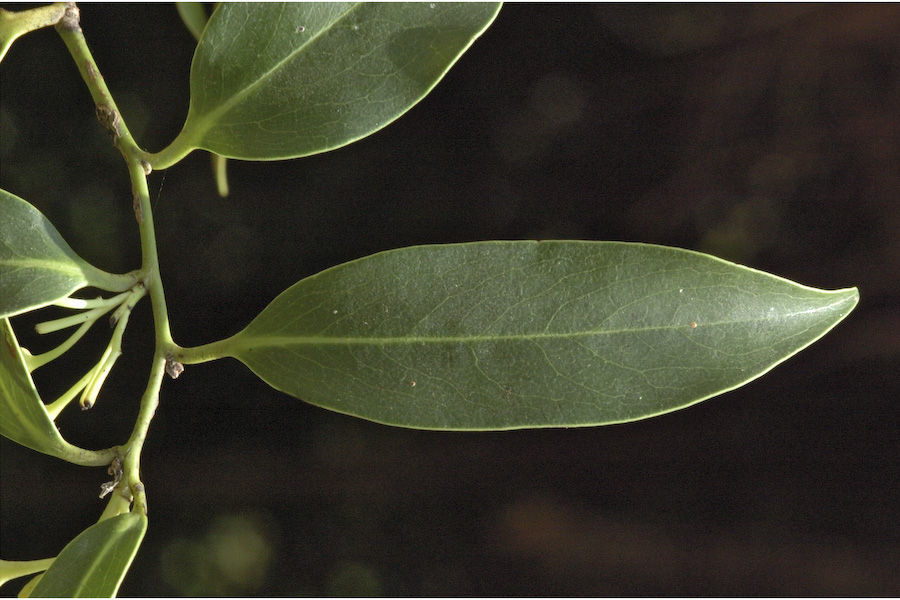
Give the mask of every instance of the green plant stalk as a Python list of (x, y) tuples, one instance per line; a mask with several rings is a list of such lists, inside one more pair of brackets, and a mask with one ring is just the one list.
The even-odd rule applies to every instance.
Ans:
[(92, 319), (85, 322), (71, 335), (62, 343), (53, 349), (43, 353), (36, 355), (25, 356), (25, 363), (30, 373), (54, 360), (66, 352), (91, 328), (96, 319)]
[(92, 323), (101, 316), (121, 304), (124, 299), (131, 293), (129, 291), (108, 299), (101, 303), (93, 303), (89, 309), (81, 313), (62, 318), (40, 323), (35, 326), (35, 330), (40, 334), (46, 334), (89, 322)]
[(211, 153), (211, 161), (213, 173), (215, 178), (218, 192), (221, 197), (227, 197), (229, 194), (229, 187), (227, 175), (227, 158), (217, 154)]
[(49, 321), (38, 323), (35, 327), (37, 333), (44, 335), (86, 323), (93, 323), (101, 316), (113, 308), (113, 306), (107, 307), (99, 307), (88, 310), (78, 314)]
[(103, 306), (113, 307), (119, 305), (128, 292), (125, 292), (114, 297), (108, 298), (99, 297), (92, 299), (87, 299), (68, 297), (57, 301), (52, 304), (55, 306), (78, 310), (91, 309)]
[(98, 520), (98, 522), (129, 512), (131, 503), (130, 492), (126, 498), (126, 495), (118, 493), (118, 487), (111, 495), (106, 507)]
[(176, 347), (171, 336), (163, 286), (161, 281), (154, 225), (147, 181), (151, 166), (143, 157), (147, 155), (136, 144), (101, 75), (80, 28), (78, 8), (73, 4), (67, 7), (66, 16), (55, 26), (74, 60), (95, 104), (98, 118), (113, 137), (113, 142), (125, 159), (132, 185), (133, 207), (140, 234), (142, 255), (141, 280), (150, 298), (155, 328), (155, 346), (153, 362), (147, 386), (141, 400), (140, 410), (131, 435), (120, 451), (124, 457), (123, 480), (134, 496), (134, 510), (146, 513), (147, 506), (144, 488), (139, 476), (139, 464), (141, 451), (149, 426), (158, 404), (159, 392), (165, 369), (166, 356)]
[(93, 368), (86, 373), (72, 386), (58, 398), (50, 404), (45, 407), (52, 420), (55, 420), (61, 412), (78, 394), (87, 384), (89, 380), (93, 377), (94, 370)]
[[(130, 309), (145, 293), (143, 286), (139, 286), (130, 292), (126, 292), (109, 299), (98, 299), (90, 301), (83, 301), (84, 305), (94, 307), (79, 314), (51, 321), (40, 323), (35, 327), (38, 333), (44, 334), (66, 328), (81, 323), (80, 327), (68, 338), (56, 348), (40, 354), (26, 357), (26, 364), (30, 372), (54, 360), (69, 350), (93, 325), (99, 317), (115, 308), (121, 309), (126, 306), (124, 320), (127, 324), (127, 318), (130, 313)], [(58, 302), (57, 305), (71, 307), (79, 306), (78, 299), (67, 298), (67, 302)], [(113, 340), (118, 336), (117, 349), (121, 343), (121, 337), (120, 328), (124, 331), (124, 325), (120, 326), (117, 319), (117, 328)]]
[(196, 364), (213, 361), (230, 355), (229, 351), (232, 344), (232, 338), (225, 338), (203, 345), (192, 347), (181, 347), (174, 353), (174, 357), (180, 362), (184, 364)]
[(134, 510), (147, 515), (147, 503), (144, 486), (140, 479), (140, 458), (144, 441), (151, 421), (158, 405), (160, 388), (165, 372), (166, 357), (157, 355), (154, 360), (148, 382), (141, 400), (139, 413), (132, 434), (124, 446), (123, 480), (130, 490), (134, 499)]
[(63, 17), (67, 4), (60, 2), (50, 5), (19, 12), (12, 12), (0, 8), (0, 62), (3, 59), (8, 49), (17, 38), (25, 34), (38, 29), (56, 24)]
[(102, 385), (117, 359), (121, 354), (121, 342), (133, 307), (146, 292), (143, 286), (137, 286), (120, 305), (113, 316), (116, 326), (108, 346), (96, 367), (92, 370), (93, 374), (84, 389), (81, 400), (82, 409), (90, 408), (94, 403)]
[(192, 152), (197, 149), (192, 140), (188, 140), (186, 136), (180, 132), (173, 141), (163, 149), (155, 153), (144, 153), (143, 158), (146, 162), (152, 165), (154, 169), (163, 170), (168, 168), (179, 162)]
[(112, 447), (101, 450), (88, 450), (69, 444), (68, 444), (63, 455), (60, 455), (60, 458), (77, 465), (89, 467), (101, 467), (109, 465), (119, 452), (117, 447)]
[(25, 561), (12, 561), (0, 559), (0, 586), (10, 580), (44, 571), (48, 569), (55, 559), (53, 558)]
[[(81, 339), (100, 317), (114, 308), (128, 307), (123, 317), (126, 323), (132, 306), (138, 302), (145, 293), (143, 286), (139, 286), (134, 290), (120, 294), (111, 298), (85, 301), (85, 305), (94, 307), (79, 314), (37, 324), (35, 328), (38, 333), (48, 333), (76, 325), (81, 322), (80, 327), (61, 344), (55, 348), (43, 353), (25, 357), (25, 362), (30, 372), (35, 370), (58, 358), (65, 353)], [(79, 302), (56, 302), (61, 306), (78, 306)], [(113, 333), (113, 340), (118, 336), (117, 347), (121, 345), (122, 333)], [(117, 318), (116, 332), (120, 329)], [(68, 297), (66, 300), (77, 300)]]

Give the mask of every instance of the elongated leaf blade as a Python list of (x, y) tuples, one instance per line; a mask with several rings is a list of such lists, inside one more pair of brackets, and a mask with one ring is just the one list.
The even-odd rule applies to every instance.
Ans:
[(195, 53), (191, 71), (191, 101), (185, 125), (173, 147), (201, 148), (232, 158), (266, 160), (298, 157), (337, 148), (374, 132), (396, 119), (426, 95), (496, 16), (500, 4), (468, 3), (224, 3), (212, 14)]
[(68, 544), (41, 578), (31, 593), (31, 597), (115, 597), (121, 583), (124, 578), (141, 543), (147, 528), (147, 518), (144, 514), (127, 513), (101, 521), (85, 530)]
[(39, 396), (23, 358), (22, 351), (7, 318), (0, 318), (0, 434), (15, 442), (40, 452), (59, 457), (63, 456), (68, 452), (69, 444), (64, 441), (49, 415)]
[(749, 382), (819, 338), (849, 313), (858, 301), (857, 289), (822, 291), (692, 251), (636, 243), (558, 241), (554, 242), (493, 242), (408, 248), (381, 253), (332, 268), (295, 284), (275, 299), (245, 329), (220, 345), (221, 352), (239, 359), (271, 386), (316, 405), (390, 425), (430, 429), (474, 430), (597, 425), (640, 419), (678, 409)]
[(92, 271), (97, 271), (73, 251), (49, 221), (34, 207), (20, 198), (0, 189), (0, 295), (0, 317), (11, 316), (48, 305), (87, 285)]

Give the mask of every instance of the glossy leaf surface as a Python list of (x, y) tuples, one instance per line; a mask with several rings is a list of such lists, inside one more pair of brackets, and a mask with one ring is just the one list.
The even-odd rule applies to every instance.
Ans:
[(223, 3), (212, 15), (195, 52), (191, 70), (191, 101), (184, 128), (168, 151), (179, 155), (199, 147), (232, 158), (267, 160), (297, 157), (337, 148), (374, 132), (393, 121), (425, 96), (496, 16), (500, 4), (468, 3)]
[(50, 304), (93, 282), (105, 279), (105, 275), (79, 257), (69, 246), (49, 221), (34, 207), (20, 198), (4, 190), (0, 190), (0, 298), (0, 317), (11, 316)]
[(31, 597), (114, 597), (131, 564), (144, 536), (147, 526), (147, 516), (135, 513), (126, 513), (100, 522), (83, 531), (65, 547), (49, 569), (43, 575), (31, 593)]
[(300, 281), (279, 296), (241, 332), (217, 345), (221, 354), (238, 358), (271, 386), (321, 407), (392, 425), (432, 429), (494, 429), (594, 425), (635, 420), (679, 409), (753, 380), (823, 335), (850, 312), (859, 299), (856, 289), (829, 291), (817, 290), (706, 255), (679, 249), (632, 243), (559, 241), (555, 242), (495, 242), (404, 248), (349, 262)]
[(22, 352), (7, 318), (1, 318), (0, 323), (0, 434), (20, 444), (43, 453), (59, 457), (66, 455), (70, 446), (60, 435), (38, 394), (23, 358)]

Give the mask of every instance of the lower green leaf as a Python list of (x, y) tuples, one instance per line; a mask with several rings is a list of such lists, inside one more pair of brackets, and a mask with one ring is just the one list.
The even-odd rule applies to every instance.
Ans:
[(825, 292), (693, 251), (637, 243), (552, 241), (548, 242), (491, 242), (396, 249), (344, 264), (298, 282), (275, 299), (245, 330), (215, 345), (214, 351), (237, 358), (273, 387), (318, 406), (387, 424), (428, 429), (474, 430), (599, 425), (640, 419), (679, 409), (747, 383), (818, 339), (845, 317), (859, 301), (856, 288)]
[(31, 592), (31, 597), (114, 597), (136, 554), (147, 528), (147, 518), (144, 514), (128, 513), (101, 521), (82, 532), (65, 547)]
[(2, 318), (0, 322), (0, 434), (20, 444), (35, 450), (58, 457), (66, 455), (70, 446), (60, 435), (38, 394), (24, 360), (22, 352), (8, 319)]
[(87, 450), (68, 443), (61, 435), (36, 389), (23, 355), (24, 350), (20, 347), (8, 319), (0, 317), (0, 435), (29, 448), (79, 465), (96, 466), (109, 464), (115, 454), (115, 448), (96, 451)]

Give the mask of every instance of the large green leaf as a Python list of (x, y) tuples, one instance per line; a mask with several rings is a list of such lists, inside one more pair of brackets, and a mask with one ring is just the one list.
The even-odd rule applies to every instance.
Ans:
[(849, 313), (858, 301), (857, 289), (822, 291), (692, 251), (636, 243), (559, 241), (555, 242), (493, 242), (408, 248), (381, 253), (332, 268), (295, 284), (274, 300), (247, 328), (209, 350), (239, 359), (273, 387), (322, 407), (388, 424), (427, 429), (491, 429), (593, 425), (636, 420), (681, 408), (749, 382), (819, 338)]
[(0, 286), (0, 317), (11, 316), (48, 305), (89, 284), (106, 289), (121, 291), (128, 288), (133, 282), (126, 277), (107, 274), (87, 263), (74, 252), (48, 220), (32, 205), (20, 198), (4, 190), (0, 190)]
[(22, 352), (7, 318), (0, 318), (0, 434), (20, 444), (43, 453), (59, 457), (65, 456), (70, 450), (70, 445), (63, 439), (55, 426), (38, 394), (23, 358)]
[(266, 160), (298, 157), (337, 148), (374, 132), (396, 119), (426, 95), (497, 15), (499, 3), (223, 3), (211, 16), (196, 50), (191, 69), (189, 110), (183, 130), (168, 148), (155, 157), (154, 166), (164, 168), (194, 148), (202, 148), (232, 158)]
[(147, 518), (144, 514), (127, 513), (101, 521), (82, 532), (65, 547), (34, 588), (30, 597), (114, 597), (131, 564), (144, 536), (147, 526)]

